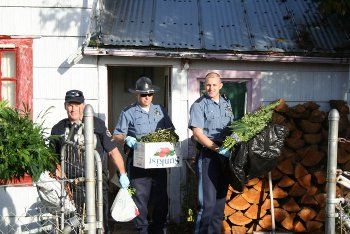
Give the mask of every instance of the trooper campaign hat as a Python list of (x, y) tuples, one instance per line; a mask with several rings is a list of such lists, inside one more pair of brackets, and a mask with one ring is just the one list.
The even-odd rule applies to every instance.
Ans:
[(157, 86), (153, 85), (151, 79), (147, 77), (143, 76), (138, 79), (135, 84), (135, 89), (129, 89), (129, 92), (133, 93), (146, 94), (155, 93), (159, 91), (161, 89)]

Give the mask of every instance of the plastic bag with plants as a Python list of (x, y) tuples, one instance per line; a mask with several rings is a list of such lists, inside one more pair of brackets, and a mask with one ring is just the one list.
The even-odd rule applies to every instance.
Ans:
[(276, 101), (268, 105), (260, 107), (259, 109), (252, 113), (245, 114), (241, 119), (232, 123), (230, 127), (232, 134), (226, 137), (223, 143), (224, 148), (232, 150), (238, 142), (247, 142), (262, 131), (267, 125), (271, 122), (274, 109), (280, 105), (281, 100)]

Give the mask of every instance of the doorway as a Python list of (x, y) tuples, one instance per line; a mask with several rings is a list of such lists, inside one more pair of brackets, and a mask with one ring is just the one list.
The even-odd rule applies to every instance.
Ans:
[(169, 112), (170, 106), (170, 101), (171, 96), (170, 87), (170, 67), (150, 67), (128, 66), (108, 66), (108, 129), (113, 133), (114, 129), (116, 125), (120, 114), (123, 109), (136, 101), (136, 96), (128, 91), (130, 88), (133, 89), (135, 88), (135, 83), (138, 78), (142, 76), (146, 76), (151, 78), (153, 84), (160, 87), (160, 91), (156, 93), (154, 99), (153, 103), (161, 105)]

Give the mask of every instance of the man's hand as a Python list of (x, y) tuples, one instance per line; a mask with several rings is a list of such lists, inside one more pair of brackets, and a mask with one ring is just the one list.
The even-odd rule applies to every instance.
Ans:
[(229, 158), (231, 154), (231, 151), (230, 150), (223, 147), (220, 147), (218, 150), (218, 152), (219, 154), (224, 156), (225, 157)]
[(124, 188), (128, 188), (130, 184), (130, 182), (126, 174), (127, 173), (124, 173), (120, 175), (119, 181), (123, 189)]
[(127, 145), (128, 146), (131, 148), (134, 148), (134, 144), (135, 145), (137, 141), (136, 138), (129, 136), (127, 136), (124, 141)]

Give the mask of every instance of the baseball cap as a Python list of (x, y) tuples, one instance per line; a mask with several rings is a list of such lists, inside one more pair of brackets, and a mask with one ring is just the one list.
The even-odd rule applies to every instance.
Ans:
[(70, 90), (66, 92), (65, 99), (65, 103), (75, 102), (76, 103), (84, 103), (84, 96), (82, 91), (78, 90)]

